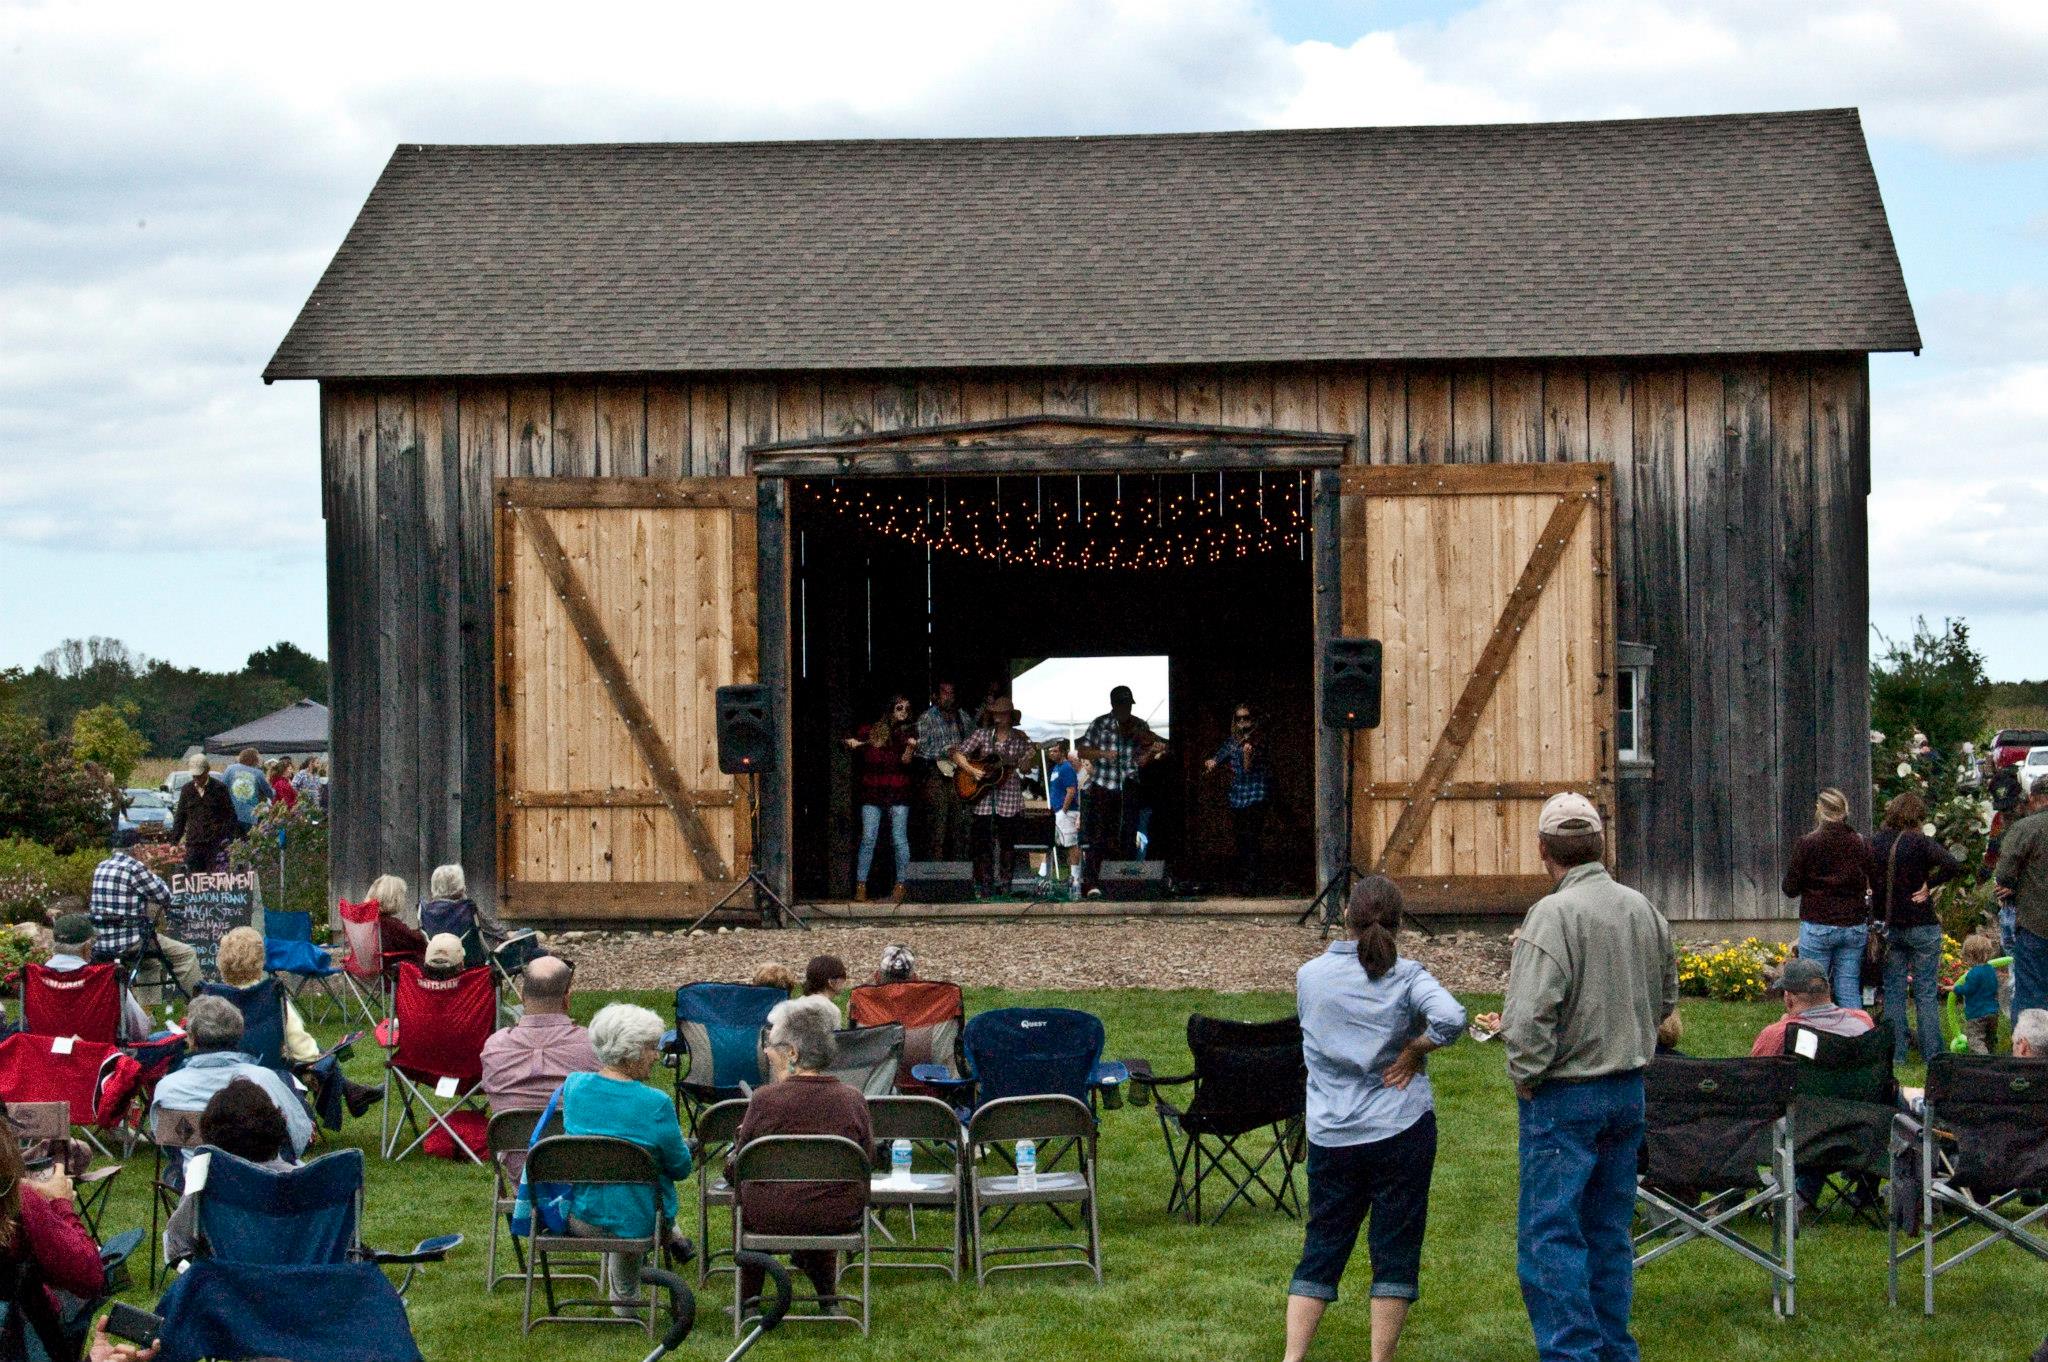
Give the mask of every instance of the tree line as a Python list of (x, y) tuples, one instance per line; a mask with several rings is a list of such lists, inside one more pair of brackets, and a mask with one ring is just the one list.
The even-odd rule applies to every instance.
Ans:
[(141, 736), (148, 755), (177, 756), (210, 735), (263, 716), (305, 698), (328, 701), (330, 666), (288, 641), (251, 653), (242, 670), (227, 673), (180, 666), (135, 652), (115, 638), (68, 639), (43, 655), (36, 668), (0, 670), (0, 708), (33, 722), (50, 738), (70, 734), (77, 715), (106, 705), (124, 715)]

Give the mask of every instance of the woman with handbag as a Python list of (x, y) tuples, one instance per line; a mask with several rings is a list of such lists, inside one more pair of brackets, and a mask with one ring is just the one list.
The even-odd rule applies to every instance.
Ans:
[(1872, 940), (1866, 966), (1881, 965), (1884, 1016), (1893, 1038), (1893, 1064), (1906, 1063), (1910, 1012), (1917, 1020), (1917, 1042), (1924, 1060), (1942, 1052), (1943, 1044), (1937, 1001), (1943, 931), (1932, 907), (1933, 889), (1962, 872), (1961, 863), (1946, 847), (1921, 831), (1928, 812), (1920, 795), (1908, 791), (1893, 798), (1886, 807), (1880, 829), (1872, 841), (1868, 872), (1874, 891)]
[(1796, 954), (1820, 965), (1829, 978), (1834, 1003), (1841, 1008), (1862, 1007), (1862, 964), (1868, 940), (1869, 844), (1849, 823), (1849, 802), (1841, 790), (1832, 787), (1821, 790), (1816, 800), (1814, 830), (1798, 839), (1784, 877), (1783, 893), (1799, 900), (1799, 931)]

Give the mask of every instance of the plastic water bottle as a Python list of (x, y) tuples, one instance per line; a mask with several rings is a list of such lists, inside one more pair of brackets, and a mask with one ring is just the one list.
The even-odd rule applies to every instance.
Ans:
[(907, 1183), (911, 1181), (912, 1173), (912, 1141), (899, 1138), (891, 1144), (891, 1175), (894, 1182)]
[(1037, 1155), (1035, 1142), (1031, 1140), (1019, 1140), (1016, 1145), (1016, 1163), (1020, 1190), (1028, 1191), (1037, 1190)]

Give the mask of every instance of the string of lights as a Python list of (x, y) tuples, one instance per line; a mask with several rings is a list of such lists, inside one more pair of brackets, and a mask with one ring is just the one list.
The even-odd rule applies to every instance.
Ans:
[(1183, 488), (1180, 475), (1094, 476), (935, 480), (911, 485), (867, 480), (807, 484), (806, 491), (816, 505), (870, 533), (941, 553), (1002, 565), (1068, 571), (1140, 571), (1220, 565), (1268, 554), (1302, 550), (1308, 522), (1300, 478), (1291, 476), (1224, 479), (1190, 474)]

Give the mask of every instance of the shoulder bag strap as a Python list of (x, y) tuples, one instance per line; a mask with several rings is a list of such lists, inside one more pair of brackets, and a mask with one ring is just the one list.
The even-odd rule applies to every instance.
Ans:
[(1889, 934), (1893, 909), (1893, 887), (1896, 862), (1900, 845), (1906, 833), (1897, 830), (1888, 855), (1885, 879), (1884, 912), (1883, 923), (1885, 930)]

